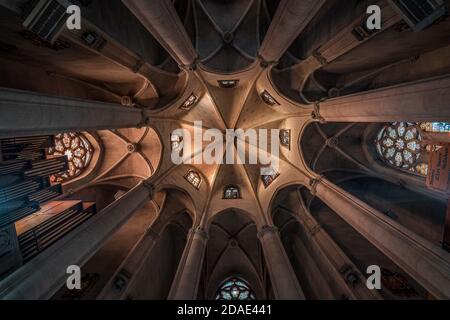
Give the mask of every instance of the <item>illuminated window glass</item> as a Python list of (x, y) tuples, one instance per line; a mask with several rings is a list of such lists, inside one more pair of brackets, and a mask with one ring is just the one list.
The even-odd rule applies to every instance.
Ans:
[(240, 199), (241, 197), (239, 188), (235, 186), (226, 186), (224, 190), (224, 194), (223, 198), (226, 199)]
[(236, 87), (239, 82), (239, 80), (219, 80), (218, 82), (220, 87), (223, 88), (232, 88)]
[(271, 96), (267, 90), (264, 90), (261, 95), (262, 100), (267, 104), (271, 106), (278, 106), (279, 104), (272, 95)]
[(428, 172), (428, 164), (426, 163), (419, 163), (419, 164), (415, 166), (414, 171), (423, 176), (427, 176)]
[(47, 154), (48, 158), (62, 156), (67, 156), (69, 168), (67, 171), (50, 176), (51, 181), (56, 183), (65, 182), (80, 176), (89, 165), (93, 155), (93, 147), (85, 136), (80, 133), (64, 133), (55, 135), (55, 146), (48, 149)]
[(216, 295), (216, 300), (255, 300), (255, 296), (250, 287), (245, 281), (239, 278), (231, 278), (223, 283), (219, 289)]
[(417, 165), (422, 149), (421, 143), (422, 139), (416, 125), (412, 123), (402, 122), (395, 122), (384, 127), (379, 133), (377, 137), (376, 147), (379, 154), (383, 161), (389, 165), (402, 170), (409, 170)]
[(179, 149), (183, 140), (183, 137), (177, 134), (171, 134), (171, 144), (172, 150), (176, 150)]
[(192, 109), (197, 102), (198, 100), (198, 98), (193, 92), (185, 101), (180, 107), (182, 109), (188, 111)]
[(276, 180), (277, 177), (278, 179), (279, 173), (277, 172), (273, 172), (272, 174), (268, 175), (262, 175), (262, 179), (263, 183), (266, 188), (272, 184), (272, 182)]
[(199, 189), (201, 182), (202, 181), (200, 175), (196, 172), (192, 170), (186, 174), (185, 179), (192, 185), (196, 188)]
[(282, 145), (287, 147), (290, 148), (291, 131), (289, 130), (281, 129), (279, 134), (280, 136), (280, 142)]
[(449, 133), (450, 131), (450, 123), (448, 122), (427, 122), (425, 123), (421, 123), (420, 125), (421, 129), (427, 132)]

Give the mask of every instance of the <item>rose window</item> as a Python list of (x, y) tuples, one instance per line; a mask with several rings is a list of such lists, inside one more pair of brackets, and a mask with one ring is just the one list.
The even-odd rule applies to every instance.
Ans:
[(93, 147), (86, 137), (80, 133), (64, 133), (55, 135), (55, 146), (48, 149), (47, 153), (49, 158), (63, 156), (67, 156), (69, 169), (67, 171), (51, 176), (50, 178), (52, 182), (65, 182), (81, 175), (88, 166), (92, 158), (93, 152)]

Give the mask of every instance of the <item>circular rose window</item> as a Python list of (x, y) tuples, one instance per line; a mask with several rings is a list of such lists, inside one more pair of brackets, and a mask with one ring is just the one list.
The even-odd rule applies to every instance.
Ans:
[(81, 175), (88, 166), (92, 158), (93, 152), (93, 147), (86, 137), (80, 133), (64, 133), (55, 135), (55, 146), (48, 149), (47, 153), (49, 157), (67, 156), (69, 168), (67, 171), (54, 175), (50, 177), (51, 181), (56, 183), (69, 181), (70, 180)]
[(405, 122), (396, 122), (386, 126), (379, 132), (376, 143), (377, 149), (379, 154), (383, 160), (390, 165), (403, 170), (408, 170), (414, 167), (417, 163), (421, 154), (421, 143), (422, 139), (418, 130), (416, 124)]

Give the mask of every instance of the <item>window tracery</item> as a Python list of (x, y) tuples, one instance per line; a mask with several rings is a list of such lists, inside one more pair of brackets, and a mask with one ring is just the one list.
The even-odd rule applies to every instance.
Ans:
[(270, 93), (266, 90), (265, 90), (261, 93), (261, 97), (264, 102), (270, 106), (276, 106), (280, 105)]
[(284, 146), (288, 148), (290, 148), (291, 134), (291, 130), (287, 129), (281, 129), (279, 135), (280, 139), (280, 143)]
[(171, 134), (171, 146), (172, 150), (178, 150), (181, 146), (183, 139), (184, 138), (180, 135), (176, 134)]
[(262, 180), (265, 187), (266, 188), (270, 186), (273, 182), (274, 181), (278, 178), (279, 174), (278, 172), (273, 172), (272, 174), (268, 175), (262, 175)]
[(388, 165), (400, 170), (421, 175), (426, 175), (428, 167), (427, 163), (423, 161), (423, 153), (427, 151), (422, 146), (422, 138), (420, 134), (420, 131), (415, 123), (405, 122), (394, 122), (383, 127), (377, 135), (376, 146), (378, 153), (382, 160)]
[(67, 171), (53, 175), (50, 178), (52, 183), (57, 183), (66, 182), (80, 176), (90, 164), (94, 150), (88, 139), (81, 133), (63, 133), (55, 135), (55, 146), (48, 149), (47, 152), (47, 157), (51, 158), (52, 157), (67, 156), (69, 168)]
[(249, 285), (243, 280), (237, 277), (233, 277), (222, 284), (219, 289), (216, 295), (216, 300), (255, 300), (255, 296)]
[(193, 92), (185, 101), (180, 107), (180, 108), (184, 110), (189, 111), (193, 108), (198, 101), (198, 97)]
[(240, 189), (236, 186), (231, 185), (224, 188), (224, 194), (223, 198), (226, 199), (240, 199), (241, 197), (240, 193)]
[(428, 172), (428, 162), (429, 154), (435, 150), (435, 146), (426, 142), (426, 138), (422, 137), (421, 133), (450, 133), (450, 122), (426, 122), (422, 123), (400, 122), (394, 122), (383, 127), (377, 135), (376, 146), (378, 153), (382, 160), (390, 166), (403, 171), (423, 176), (427, 176)]
[(191, 170), (186, 174), (185, 178), (189, 183), (197, 189), (199, 189), (202, 179), (198, 173), (192, 170)]

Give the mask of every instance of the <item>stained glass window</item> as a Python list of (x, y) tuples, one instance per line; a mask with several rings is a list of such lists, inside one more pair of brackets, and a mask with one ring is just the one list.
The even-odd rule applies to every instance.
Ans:
[(69, 168), (67, 171), (54, 175), (50, 177), (51, 181), (56, 183), (65, 182), (75, 178), (75, 177), (80, 176), (89, 165), (93, 155), (94, 150), (91, 144), (85, 136), (81, 133), (63, 133), (55, 135), (55, 146), (48, 149), (47, 154), (48, 158), (62, 156), (67, 156)]
[(199, 189), (201, 182), (202, 181), (200, 175), (196, 172), (192, 170), (191, 170), (185, 175), (185, 179), (192, 185), (196, 188)]
[(232, 88), (236, 87), (239, 82), (239, 80), (219, 80), (218, 82), (220, 87), (223, 88)]
[(181, 109), (186, 110), (188, 111), (192, 109), (197, 102), (198, 100), (198, 98), (193, 92), (185, 101), (180, 107)]
[(380, 132), (379, 132), (376, 145), (379, 154), (383, 160), (389, 165), (404, 170), (409, 170), (417, 165), (421, 152), (422, 148), (421, 144), (422, 138), (415, 124), (406, 122), (396, 122), (385, 126)]
[(176, 150), (180, 147), (183, 140), (183, 137), (177, 134), (171, 134), (171, 144), (172, 150)]
[(450, 133), (450, 123), (448, 122), (428, 122), (426, 123), (421, 123), (420, 125), (421, 129), (427, 132)]
[(262, 100), (267, 104), (271, 106), (275, 106), (280, 104), (271, 96), (267, 90), (264, 90), (261, 95)]
[(266, 188), (279, 176), (279, 173), (275, 172), (269, 175), (262, 175), (262, 179), (263, 183)]
[(226, 186), (224, 190), (224, 194), (223, 198), (226, 199), (240, 199), (241, 197), (239, 188), (236, 186)]
[(244, 280), (237, 278), (233, 277), (222, 284), (218, 291), (216, 296), (216, 300), (255, 300), (255, 296), (250, 287)]
[(286, 129), (281, 129), (279, 134), (280, 138), (280, 142), (282, 145), (287, 147), (290, 148), (290, 145), (291, 131)]

